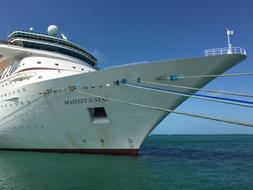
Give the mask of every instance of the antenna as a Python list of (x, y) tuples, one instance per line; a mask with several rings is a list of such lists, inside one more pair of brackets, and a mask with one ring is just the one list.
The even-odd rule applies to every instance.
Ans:
[(66, 36), (65, 36), (63, 32), (61, 32), (61, 35), (64, 40), (68, 40)]

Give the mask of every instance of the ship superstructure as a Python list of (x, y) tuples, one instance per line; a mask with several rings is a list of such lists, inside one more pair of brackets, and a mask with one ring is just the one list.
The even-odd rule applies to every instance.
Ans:
[[(141, 64), (124, 65), (100, 70), (96, 68), (96, 58), (78, 45), (64, 38), (57, 37), (56, 33), (57, 27), (50, 25), (49, 35), (42, 34), (32, 31), (15, 31), (9, 35), (8, 41), (0, 43), (0, 114), (0, 149), (17, 150), (51, 151), (126, 154), (136, 155), (145, 137), (169, 114), (168, 110), (173, 110), (186, 100), (188, 96), (179, 96), (174, 93), (165, 93), (151, 83), (169, 84), (201, 88), (214, 78), (196, 78), (189, 80), (180, 80), (178, 76), (185, 76), (221, 74), (247, 57), (243, 48), (235, 49), (231, 48), (218, 51), (212, 50), (212, 56), (207, 52), (206, 56), (194, 58), (152, 62)], [(198, 90), (186, 89), (181, 89), (179, 93), (194, 93)], [(152, 84), (147, 87), (141, 82), (148, 81)]]

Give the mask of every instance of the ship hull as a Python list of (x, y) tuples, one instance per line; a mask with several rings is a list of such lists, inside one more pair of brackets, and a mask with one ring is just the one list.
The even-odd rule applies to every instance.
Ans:
[[(9, 87), (5, 91), (7, 95), (0, 103), (1, 108), (0, 129), (0, 149), (7, 150), (15, 150), (57, 152), (74, 152), (87, 153), (137, 155), (140, 147), (145, 138), (170, 112), (152, 108), (160, 108), (174, 110), (188, 98), (188, 97), (151, 90), (143, 88), (136, 88), (127, 84), (132, 84), (141, 85), (143, 81), (155, 82), (201, 88), (214, 78), (196, 78), (189, 80), (184, 79), (180, 80), (160, 80), (171, 76), (185, 76), (219, 74), (224, 72), (236, 64), (245, 59), (245, 55), (237, 55), (225, 55), (187, 59), (121, 66), (94, 72), (74, 75), (53, 79), (35, 82), (25, 81), (19, 81), (11, 83)], [(184, 89), (179, 91), (183, 93), (193, 93), (196, 91)], [(14, 88), (17, 92), (15, 96), (12, 92)]]

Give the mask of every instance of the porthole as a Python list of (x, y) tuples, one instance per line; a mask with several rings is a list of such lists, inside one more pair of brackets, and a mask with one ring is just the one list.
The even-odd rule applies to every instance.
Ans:
[(57, 63), (55, 63), (55, 66), (59, 66), (59, 64)]
[(37, 61), (37, 64), (41, 64), (41, 61)]
[(133, 143), (133, 140), (130, 138), (128, 138), (128, 143)]
[(85, 71), (83, 70), (85, 69), (81, 68), (82, 71)]
[(75, 65), (74, 67), (73, 65), (73, 69), (76, 69)]

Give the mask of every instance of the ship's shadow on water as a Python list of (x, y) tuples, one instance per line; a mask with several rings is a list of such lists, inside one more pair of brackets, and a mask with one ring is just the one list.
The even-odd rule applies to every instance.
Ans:
[(253, 136), (247, 135), (237, 135), (233, 136), (150, 136), (144, 143), (140, 151), (139, 156), (120, 156), (98, 155), (74, 154), (46, 153), (18, 152), (14, 152), (0, 151), (0, 190), (25, 189), (47, 190), (68, 189), (95, 189), (122, 190), (127, 189), (131, 190), (168, 189), (237, 189), (253, 189)]

